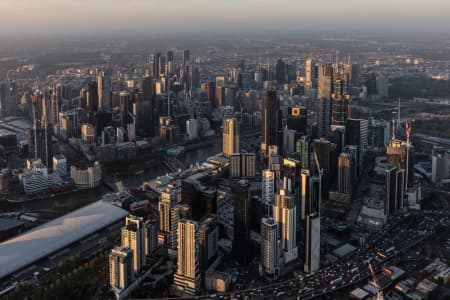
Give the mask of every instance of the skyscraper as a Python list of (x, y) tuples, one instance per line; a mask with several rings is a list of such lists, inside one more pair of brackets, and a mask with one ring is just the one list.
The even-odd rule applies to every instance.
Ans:
[(176, 194), (172, 191), (165, 191), (161, 193), (160, 200), (158, 204), (159, 218), (159, 229), (161, 233), (160, 238), (161, 242), (165, 243), (169, 248), (176, 249), (177, 243), (177, 232), (179, 216), (175, 208), (177, 203)]
[(261, 260), (260, 264), (262, 273), (272, 275), (275, 277), (278, 275), (279, 269), (279, 260), (278, 237), (278, 223), (272, 218), (262, 218), (261, 223)]
[(412, 153), (412, 145), (404, 141), (399, 140), (394, 137), (389, 144), (386, 150), (387, 163), (393, 167), (405, 170), (404, 185), (405, 190), (412, 181), (414, 177)]
[(298, 133), (302, 135), (306, 135), (307, 133), (307, 111), (306, 107), (298, 106), (296, 107), (288, 107), (287, 124), (287, 128), (290, 129), (297, 131)]
[(110, 284), (113, 288), (118, 290), (122, 290), (128, 287), (132, 281), (134, 277), (133, 270), (133, 253), (131, 249), (124, 247), (117, 247), (112, 249), (109, 257), (109, 274)]
[(225, 157), (230, 158), (232, 154), (240, 152), (240, 123), (237, 119), (233, 118), (224, 120), (223, 125), (223, 153)]
[(331, 123), (331, 109), (332, 111), (331, 103), (331, 99), (329, 98), (319, 98), (318, 101), (317, 125), (318, 126), (317, 130), (317, 134), (319, 138), (322, 138), (329, 139), (330, 135)]
[(319, 64), (318, 69), (318, 99), (324, 99), (322, 98), (330, 99), (333, 92), (333, 74), (334, 72), (332, 64)]
[(350, 99), (350, 95), (348, 89), (348, 82), (346, 79), (341, 78), (333, 80), (333, 91), (331, 95), (332, 103), (332, 111), (331, 126), (345, 126), (347, 119), (348, 107)]
[(310, 89), (316, 88), (317, 86), (317, 70), (315, 65), (315, 61), (310, 57), (306, 60), (305, 65), (305, 88)]
[(284, 84), (286, 83), (287, 75), (287, 69), (286, 64), (283, 60), (279, 59), (278, 59), (275, 66), (276, 70), (276, 79), (278, 84)]
[(309, 170), (302, 170), (301, 177), (301, 210), (300, 219), (305, 220), (306, 216), (316, 214), (320, 216), (321, 196), (321, 179), (320, 175), (312, 175)]
[(129, 109), (131, 105), (131, 94), (127, 91), (123, 90), (125, 91), (121, 91), (119, 95), (119, 109), (122, 115), (122, 122), (123, 124), (127, 124), (129, 119), (129, 114), (130, 110)]
[(307, 136), (302, 136), (301, 138), (297, 140), (296, 145), (296, 152), (300, 154), (301, 162), (302, 169), (309, 169), (309, 163), (310, 159), (309, 152), (309, 137)]
[(133, 253), (133, 269), (136, 274), (138, 274), (143, 266), (146, 264), (145, 249), (146, 234), (145, 225), (142, 218), (130, 215), (126, 217), (125, 222), (125, 226), (121, 230), (121, 243), (122, 247), (126, 247), (131, 249)]
[(182, 60), (183, 65), (186, 65), (190, 60), (190, 51), (188, 49), (184, 49), (186, 50), (183, 50), (183, 55), (182, 59), (183, 61)]
[(341, 153), (339, 156), (338, 163), (338, 192), (340, 193), (347, 194), (351, 194), (352, 187), (351, 184), (352, 180), (351, 167), (351, 160), (349, 154), (345, 153)]
[(244, 178), (250, 178), (255, 177), (256, 173), (256, 157), (255, 153), (234, 153), (230, 159), (230, 176), (233, 178), (239, 177)]
[(178, 256), (177, 271), (174, 276), (174, 283), (177, 290), (183, 294), (194, 295), (198, 292), (201, 287), (201, 283), (200, 262), (199, 258), (200, 250), (198, 242), (198, 226), (197, 222), (189, 220), (180, 220), (178, 224)]
[(320, 266), (320, 216), (316, 214), (306, 215), (305, 224), (305, 245), (304, 272), (309, 273), (314, 272), (318, 270)]
[(158, 234), (159, 228), (158, 219), (156, 218), (152, 218), (150, 219), (145, 221), (145, 255), (148, 256), (152, 254), (156, 249), (158, 246)]
[(27, 133), (28, 141), (28, 145), (29, 157), (35, 159), (40, 159), (46, 166), (50, 166), (52, 155), (53, 157), (52, 144), (52, 131), (53, 133), (52, 127), (44, 124), (45, 125), (36, 125), (36, 127), (30, 128)]
[(152, 72), (153, 78), (159, 78), (160, 74), (160, 64), (161, 54), (159, 51), (152, 56), (153, 60), (152, 62), (153, 68)]
[(87, 104), (87, 106), (88, 112), (97, 112), (99, 108), (98, 105), (99, 105), (98, 92), (98, 86), (97, 82), (93, 81), (90, 81), (88, 84)]
[(275, 145), (279, 146), (280, 142), (279, 137), (281, 137), (281, 112), (279, 109), (279, 100), (275, 89), (271, 89), (267, 91), (266, 97), (264, 97), (262, 105), (262, 131), (261, 150), (266, 151), (270, 145)]
[(346, 145), (353, 145), (358, 146), (361, 148), (366, 148), (368, 145), (368, 120), (362, 119), (347, 119), (346, 128), (346, 132), (345, 130), (346, 135), (345, 142)]
[(344, 70), (349, 79), (350, 82), (352, 87), (359, 87), (360, 85), (360, 68), (359, 64), (351, 63), (344, 65)]
[(275, 192), (275, 173), (269, 169), (267, 169), (262, 171), (262, 201), (264, 205), (269, 206), (273, 205)]
[(97, 77), (97, 81), (98, 85), (97, 89), (98, 91), (98, 101), (99, 101), (98, 105), (99, 109), (106, 112), (111, 111), (112, 103), (112, 93), (111, 80), (109, 74), (102, 71)]
[(386, 179), (386, 187), (385, 192), (386, 190), (385, 207), (385, 215), (387, 216), (391, 214), (395, 213), (403, 209), (404, 203), (403, 197), (404, 195), (404, 185), (405, 169), (392, 168), (385, 171)]
[(207, 269), (217, 260), (219, 247), (218, 248), (219, 230), (217, 220), (217, 215), (213, 214), (208, 214), (199, 222), (199, 239), (198, 241), (200, 250), (199, 251), (200, 270), (203, 276)]
[(291, 193), (286, 190), (281, 189), (275, 198), (273, 209), (273, 217), (279, 228), (280, 254), (283, 258), (283, 263), (288, 263), (297, 258), (298, 256), (298, 252), (296, 240), (296, 209), (295, 200)]
[[(322, 139), (315, 139), (313, 145), (313, 155), (317, 156), (317, 160), (313, 159), (315, 167), (312, 169), (314, 174), (317, 174), (319, 169), (322, 170), (322, 191), (323, 195), (327, 193), (330, 183), (330, 170), (331, 172), (330, 164), (331, 144), (328, 140)], [(317, 162), (320, 164), (317, 167)]]

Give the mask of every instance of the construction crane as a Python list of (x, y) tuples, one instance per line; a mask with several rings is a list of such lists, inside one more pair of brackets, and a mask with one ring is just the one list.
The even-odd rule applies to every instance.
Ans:
[(367, 266), (372, 279), (372, 282), (375, 287), (377, 291), (377, 300), (382, 300), (384, 299), (383, 294), (383, 292), (379, 285), (378, 280), (372, 266), (370, 261), (368, 260), (367, 259), (366, 264)]

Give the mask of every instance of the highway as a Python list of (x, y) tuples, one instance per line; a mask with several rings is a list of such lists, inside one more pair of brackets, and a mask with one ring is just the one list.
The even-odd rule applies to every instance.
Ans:
[[(375, 272), (380, 272), (384, 266), (396, 256), (410, 249), (433, 235), (437, 225), (441, 223), (447, 227), (450, 223), (450, 216), (440, 211), (431, 211), (421, 214), (398, 216), (392, 218), (382, 232), (376, 234), (371, 237), (365, 248), (359, 248), (354, 254), (335, 265), (324, 268), (313, 274), (300, 275), (295, 278), (255, 288), (219, 294), (182, 298), (186, 299), (227, 299), (231, 300), (238, 299), (312, 299), (331, 294), (337, 291), (360, 283), (370, 278), (365, 261), (371, 260)], [(384, 252), (387, 257), (380, 259), (376, 252)], [(341, 281), (333, 286), (332, 282), (341, 277)], [(387, 252), (393, 246), (394, 250)]]

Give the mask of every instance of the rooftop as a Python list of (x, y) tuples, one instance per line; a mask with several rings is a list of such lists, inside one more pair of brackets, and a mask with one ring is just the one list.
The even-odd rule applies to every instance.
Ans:
[(85, 237), (122, 219), (129, 214), (128, 212), (111, 204), (102, 201), (98, 201), (94, 203), (77, 210), (38, 227), (14, 238), (6, 241), (0, 244), (0, 279), (20, 270), (37, 261)]

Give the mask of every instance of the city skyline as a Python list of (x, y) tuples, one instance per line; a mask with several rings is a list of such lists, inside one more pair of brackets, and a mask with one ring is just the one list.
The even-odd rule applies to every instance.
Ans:
[[(0, 21), (0, 35), (13, 35), (18, 34), (57, 35), (83, 34), (83, 35), (132, 33), (137, 34), (158, 35), (170, 33), (235, 33), (256, 32), (331, 31), (344, 31), (405, 32), (426, 32), (445, 33), (450, 27), (450, 23), (446, 17), (446, 12), (450, 10), (450, 2), (442, 0), (438, 0), (431, 3), (420, 0), (407, 1), (403, 0), (391, 1), (384, 0), (370, 3), (352, 0), (341, 1), (337, 4), (329, 0), (309, 1), (275, 0), (231, 0), (212, 4), (205, 0), (179, 0), (168, 3), (161, 0), (146, 1), (142, 0), (121, 1), (117, 0), (96, 0), (92, 1), (52, 0), (3, 0), (0, 6), (3, 15)], [(353, 24), (358, 24), (357, 29)]]

